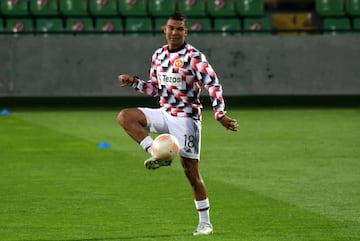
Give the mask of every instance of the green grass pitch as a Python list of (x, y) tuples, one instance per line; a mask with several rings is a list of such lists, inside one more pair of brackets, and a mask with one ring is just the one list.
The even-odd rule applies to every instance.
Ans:
[[(116, 122), (117, 110), (89, 111), (82, 110), (64, 111), (30, 111), (12, 110), (11, 115), (0, 115), (0, 241), (74, 241), (155, 240), (174, 241), (178, 240), (303, 241), (360, 241), (360, 109), (229, 109), (229, 115), (239, 120), (239, 131), (235, 133), (226, 130), (214, 119), (211, 111), (204, 111), (201, 169), (208, 188), (214, 234), (207, 237), (193, 237), (192, 233), (198, 221), (190, 186), (183, 173), (178, 158), (172, 166), (153, 171), (145, 170), (142, 162), (149, 156), (126, 135)], [(104, 141), (110, 143), (112, 148), (98, 149), (98, 144)]]

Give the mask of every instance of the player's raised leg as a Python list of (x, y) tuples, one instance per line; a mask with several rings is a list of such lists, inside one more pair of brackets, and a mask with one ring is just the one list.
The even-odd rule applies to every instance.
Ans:
[[(137, 108), (128, 108), (123, 110), (118, 114), (117, 119), (119, 123), (123, 128), (127, 134), (133, 138), (136, 142), (140, 144), (143, 149), (148, 152), (152, 155), (152, 146), (153, 140), (151, 136), (149, 136), (147, 128), (148, 124), (148, 119), (143, 111)], [(147, 169), (152, 170), (156, 169), (162, 166), (167, 166), (171, 165), (171, 160), (163, 161), (155, 158), (152, 156), (146, 160), (145, 160), (144, 164)]]

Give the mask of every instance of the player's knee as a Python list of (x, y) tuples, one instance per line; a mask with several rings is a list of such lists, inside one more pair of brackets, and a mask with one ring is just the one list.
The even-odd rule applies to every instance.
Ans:
[(118, 122), (122, 127), (126, 129), (127, 128), (130, 126), (132, 126), (135, 124), (139, 124), (142, 126), (146, 126), (147, 124), (146, 118), (143, 113), (139, 110), (135, 108), (129, 108), (121, 110), (117, 117)]
[(183, 166), (183, 169), (186, 176), (190, 182), (192, 186), (193, 186), (202, 181), (199, 171), (197, 163), (197, 160), (187, 159), (182, 162)]
[(131, 121), (131, 116), (129, 112), (130, 112), (129, 109), (124, 109), (120, 111), (117, 117), (117, 120), (120, 125), (124, 127), (128, 125)]

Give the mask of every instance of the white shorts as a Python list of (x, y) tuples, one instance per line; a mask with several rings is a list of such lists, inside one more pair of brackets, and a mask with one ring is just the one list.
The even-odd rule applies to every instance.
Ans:
[(176, 117), (171, 115), (164, 110), (160, 108), (152, 109), (154, 108), (137, 108), (144, 113), (147, 119), (147, 130), (152, 133), (162, 134), (164, 133), (168, 133), (176, 137), (179, 142), (180, 146), (180, 156), (188, 158), (200, 160), (201, 138), (201, 123), (199, 120), (195, 120), (191, 118), (183, 117)]

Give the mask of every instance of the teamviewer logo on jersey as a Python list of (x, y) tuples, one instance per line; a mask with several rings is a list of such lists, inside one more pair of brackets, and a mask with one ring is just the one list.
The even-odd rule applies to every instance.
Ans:
[(159, 86), (165, 85), (166, 86), (173, 86), (178, 88), (182, 88), (182, 78), (180, 74), (176, 73), (158, 73), (158, 78)]

